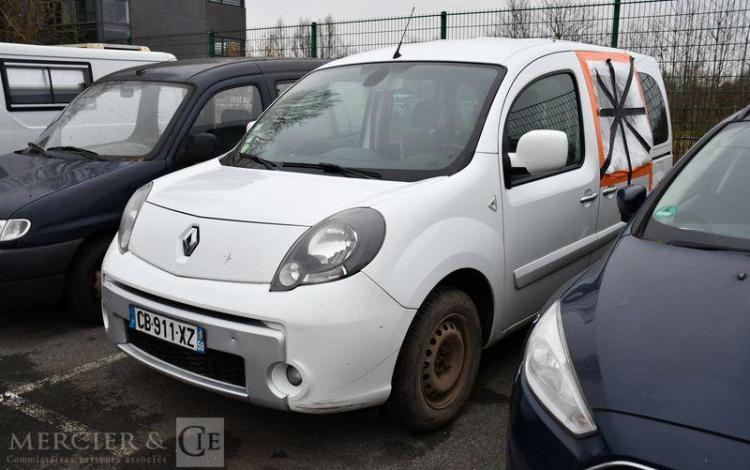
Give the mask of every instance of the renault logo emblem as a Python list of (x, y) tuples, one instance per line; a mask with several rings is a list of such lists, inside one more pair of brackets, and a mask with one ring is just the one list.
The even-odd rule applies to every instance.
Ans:
[(193, 225), (184, 232), (182, 236), (182, 241), (183, 251), (184, 255), (188, 257), (192, 255), (192, 254), (200, 243), (200, 239), (199, 228), (197, 225)]

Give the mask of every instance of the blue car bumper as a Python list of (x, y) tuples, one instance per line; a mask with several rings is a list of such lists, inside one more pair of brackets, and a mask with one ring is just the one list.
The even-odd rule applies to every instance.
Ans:
[[(656, 468), (711, 469), (746, 468), (750, 463), (750, 443), (736, 439), (669, 423), (612, 411), (594, 410), (594, 419), (599, 431), (595, 435), (577, 439), (559, 425), (537, 400), (527, 385), (523, 374), (519, 374), (514, 387), (509, 418), (508, 445), (506, 468), (510, 470), (541, 469), (643, 469)], [(695, 406), (711, 406), (696, 402)]]
[(75, 240), (56, 244), (25, 248), (14, 248), (0, 249), (0, 297), (3, 303), (2, 309), (11, 309), (29, 307), (48, 304), (60, 300), (64, 291), (65, 281), (65, 274), (76, 251), (82, 240)]

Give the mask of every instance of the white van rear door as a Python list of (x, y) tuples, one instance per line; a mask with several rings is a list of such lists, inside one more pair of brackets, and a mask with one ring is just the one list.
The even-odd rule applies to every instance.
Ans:
[(673, 150), (672, 146), (673, 140), (669, 107), (664, 82), (658, 64), (652, 57), (637, 57), (636, 66), (639, 71), (645, 99), (648, 116), (654, 139), (654, 144), (651, 150), (651, 155), (653, 163), (653, 181), (654, 187), (661, 181), (668, 170), (673, 166)]
[[(639, 74), (646, 107), (649, 124), (652, 132), (654, 144), (650, 151), (653, 166), (652, 173), (652, 187), (648, 188), (648, 176), (633, 177), (632, 184), (640, 184), (646, 186), (650, 191), (662, 179), (664, 175), (672, 166), (672, 138), (668, 107), (662, 78), (656, 61), (651, 57), (636, 55), (635, 66)], [(627, 181), (610, 186), (601, 187), (597, 232), (600, 239), (609, 241), (614, 239), (625, 224), (621, 220), (617, 207), (616, 194), (618, 189), (627, 185)], [(606, 246), (594, 255), (595, 258), (603, 254), (607, 248)]]

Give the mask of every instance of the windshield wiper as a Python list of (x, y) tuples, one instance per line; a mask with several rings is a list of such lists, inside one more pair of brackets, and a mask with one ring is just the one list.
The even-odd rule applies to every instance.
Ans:
[(53, 147), (49, 147), (47, 150), (56, 151), (60, 151), (70, 153), (74, 153), (85, 157), (91, 160), (102, 161), (106, 161), (106, 159), (100, 157), (98, 153), (87, 149), (71, 146), (57, 146)]
[(283, 162), (280, 164), (285, 167), (294, 168), (305, 168), (320, 169), (326, 172), (342, 174), (348, 176), (353, 176), (371, 179), (382, 179), (382, 174), (372, 171), (360, 170), (341, 166), (336, 164), (323, 162), (319, 163), (307, 163)]
[(255, 154), (249, 153), (244, 153), (240, 152), (238, 156), (249, 159), (264, 166), (266, 169), (273, 170), (277, 170), (278, 164), (272, 161), (263, 158)]
[(47, 152), (43, 147), (39, 145), (34, 142), (28, 142), (27, 145), (28, 145), (28, 149), (30, 149), (42, 155), (47, 157), (51, 157), (52, 155)]
[(750, 249), (745, 249), (711, 244), (700, 242), (684, 240), (673, 240), (666, 242), (669, 245), (687, 248), (711, 251), (731, 251), (746, 252), (750, 251)]

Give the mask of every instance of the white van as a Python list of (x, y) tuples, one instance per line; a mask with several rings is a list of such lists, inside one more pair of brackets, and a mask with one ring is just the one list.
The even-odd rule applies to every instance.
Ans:
[(481, 350), (532, 319), (553, 292), (592, 263), (623, 227), (616, 205), (617, 188), (635, 182), (651, 186), (671, 164), (671, 129), (662, 79), (653, 58), (585, 44), (546, 40), (476, 39), (403, 45), (399, 57), (391, 47), (327, 63), (292, 86), (265, 111), (237, 148), (222, 157), (158, 179), (138, 190), (130, 201), (103, 264), (103, 319), (109, 338), (129, 355), (161, 372), (194, 385), (264, 406), (309, 413), (336, 412), (386, 403), (391, 415), (413, 428), (427, 431), (453, 419), (469, 394), (477, 373)]
[(0, 74), (2, 89), (0, 96), (0, 155), (26, 147), (27, 142), (34, 140), (72, 99), (95, 80), (112, 72), (133, 66), (175, 60), (173, 54), (135, 50), (113, 50), (94, 47), (69, 47), (0, 43)]

